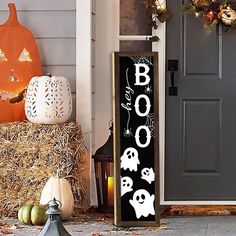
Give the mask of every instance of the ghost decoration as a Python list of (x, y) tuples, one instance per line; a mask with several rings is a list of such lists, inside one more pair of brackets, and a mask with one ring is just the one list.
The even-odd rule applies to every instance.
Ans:
[(122, 177), (121, 180), (121, 197), (128, 192), (129, 192), (133, 191), (132, 187), (133, 185), (133, 181), (130, 177), (126, 176), (127, 177)]
[(148, 217), (149, 214), (154, 215), (155, 215), (154, 205), (154, 201), (155, 197), (154, 194), (152, 195), (149, 194), (149, 192), (143, 189), (140, 189), (135, 192), (132, 199), (129, 200), (130, 203), (133, 207), (135, 211), (137, 219), (139, 219), (141, 216)]
[(129, 169), (130, 171), (134, 171), (136, 172), (138, 168), (138, 164), (140, 164), (138, 157), (138, 152), (135, 148), (131, 147), (130, 147), (126, 149), (121, 157), (121, 168), (123, 168), (125, 170)]
[(141, 178), (145, 180), (150, 184), (155, 180), (155, 174), (153, 170), (153, 168), (143, 168), (141, 172)]

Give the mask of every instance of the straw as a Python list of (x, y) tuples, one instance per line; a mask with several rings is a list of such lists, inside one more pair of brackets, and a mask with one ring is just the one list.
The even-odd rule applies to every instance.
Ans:
[(0, 213), (5, 216), (15, 216), (19, 207), (25, 204), (38, 204), (41, 192), (50, 175), (64, 177), (70, 182), (75, 201), (75, 215), (76, 215), (83, 201), (84, 195), (83, 179), (81, 173), (83, 169), (85, 148), (84, 141), (80, 125), (73, 122), (63, 124), (47, 125), (34, 124), (27, 122), (15, 122), (11, 123), (4, 123), (0, 124)]

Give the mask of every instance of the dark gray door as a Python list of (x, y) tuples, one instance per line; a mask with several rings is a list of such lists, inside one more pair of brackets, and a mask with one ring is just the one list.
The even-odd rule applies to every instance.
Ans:
[(167, 51), (166, 56), (167, 60), (176, 58), (179, 62), (179, 71), (175, 73), (175, 81), (178, 88), (178, 96), (168, 96), (168, 89), (170, 82), (170, 74), (166, 70), (166, 138), (165, 161), (165, 200), (236, 200), (236, 31), (230, 31), (222, 34), (223, 29), (219, 28), (215, 31), (209, 33), (203, 27), (202, 21), (192, 16), (183, 16), (181, 12), (182, 6), (182, 0), (170, 0), (166, 2), (173, 15), (167, 24)]

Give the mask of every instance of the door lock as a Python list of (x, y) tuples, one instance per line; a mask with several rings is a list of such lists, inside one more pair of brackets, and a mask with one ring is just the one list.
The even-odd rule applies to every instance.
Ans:
[(177, 96), (178, 94), (178, 89), (175, 85), (175, 80), (174, 75), (175, 77), (175, 71), (178, 71), (178, 60), (168, 60), (168, 71), (170, 71), (170, 75), (171, 85), (169, 88), (169, 96)]

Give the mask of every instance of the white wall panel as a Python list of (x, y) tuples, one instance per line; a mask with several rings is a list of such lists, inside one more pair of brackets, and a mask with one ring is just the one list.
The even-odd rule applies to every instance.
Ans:
[(41, 10), (70, 10), (75, 11), (76, 9), (76, 0), (4, 0), (0, 1), (0, 10), (6, 10), (8, 9), (7, 6), (8, 3), (15, 3), (17, 7), (18, 10), (30, 11), (32, 10), (36, 11)]
[[(36, 38), (60, 38), (62, 37), (67, 38), (76, 37), (75, 26), (76, 28), (76, 15), (75, 11), (22, 11), (18, 11), (18, 16), (19, 22), (23, 25), (27, 26), (32, 32)], [(8, 19), (9, 13), (8, 11), (0, 11), (0, 23), (2, 24)]]
[(56, 65), (54, 66), (63, 65), (76, 65), (76, 40), (74, 39), (69, 39), (53, 38), (50, 38), (46, 39), (37, 39), (37, 43), (39, 48), (42, 62), (43, 65)]

